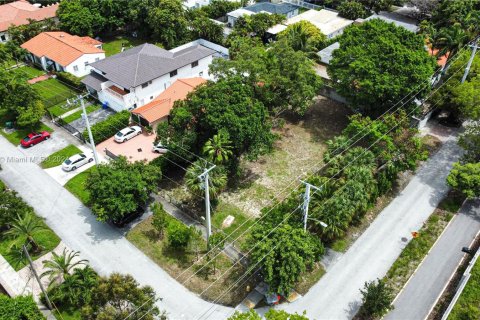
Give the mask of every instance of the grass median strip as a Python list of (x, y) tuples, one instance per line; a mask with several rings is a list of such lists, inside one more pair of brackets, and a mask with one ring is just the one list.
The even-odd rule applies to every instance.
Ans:
[(78, 198), (83, 204), (88, 205), (90, 198), (90, 194), (88, 190), (86, 190), (85, 185), (88, 177), (91, 171), (96, 169), (92, 167), (83, 172), (79, 173), (65, 184), (65, 188)]
[(68, 146), (54, 153), (49, 156), (44, 160), (40, 164), (43, 169), (45, 169), (58, 166), (62, 164), (64, 160), (65, 160), (71, 156), (82, 152), (80, 149), (73, 145), (68, 145)]

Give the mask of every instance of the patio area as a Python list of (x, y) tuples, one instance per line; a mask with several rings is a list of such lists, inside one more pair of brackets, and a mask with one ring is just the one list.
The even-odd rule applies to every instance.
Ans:
[(156, 136), (153, 134), (149, 134), (143, 133), (123, 143), (118, 143), (114, 141), (114, 137), (109, 138), (96, 146), (97, 151), (103, 155), (112, 157), (106, 153), (111, 153), (116, 156), (124, 156), (131, 162), (144, 160), (149, 162), (161, 155), (160, 154), (152, 152), (152, 148)]

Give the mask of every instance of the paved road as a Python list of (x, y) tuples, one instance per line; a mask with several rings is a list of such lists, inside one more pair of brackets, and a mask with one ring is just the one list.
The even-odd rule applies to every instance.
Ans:
[(397, 258), (407, 243), (401, 240), (405, 237), (411, 240), (411, 232), (419, 229), (424, 221), (429, 217), (448, 190), (445, 179), (453, 163), (459, 158), (461, 151), (453, 139), (447, 140), (443, 146), (420, 170), (398, 197), (391, 202), (363, 234), (318, 283), (301, 299), (289, 305), (280, 306), (291, 312), (295, 311), (300, 313), (306, 310), (309, 317), (313, 319), (351, 319), (358, 309), (361, 301), (359, 289), (363, 287), (364, 283), (384, 276), (392, 264)]
[[(90, 261), (93, 268), (102, 275), (107, 275), (113, 272), (130, 273), (139, 283), (151, 285), (164, 301), (159, 303), (160, 308), (167, 311), (171, 319), (194, 319), (196, 315), (205, 311), (210, 307), (210, 303), (204, 301), (189, 291), (171, 277), (122, 236), (121, 232), (110, 226), (96, 221), (90, 210), (38, 166), (32, 162), (1, 161), (7, 158), (25, 159), (28, 154), (23, 150), (13, 146), (7, 140), (0, 136), (0, 159), (3, 170), (0, 173), (0, 177), (10, 187), (18, 192), (36, 211), (39, 215), (45, 218), (47, 223), (62, 239), (68, 247), (80, 251), (82, 256)], [(215, 313), (212, 318), (225, 320), (225, 316), (231, 309), (219, 306), (215, 309)]]
[(448, 283), (450, 278), (453, 274), (465, 254), (461, 250), (462, 247), (468, 247), (475, 238), (480, 229), (480, 201), (474, 202), (467, 202), (442, 235), (400, 295), (397, 298), (394, 304), (395, 309), (384, 318), (388, 320), (419, 319), (425, 319)]

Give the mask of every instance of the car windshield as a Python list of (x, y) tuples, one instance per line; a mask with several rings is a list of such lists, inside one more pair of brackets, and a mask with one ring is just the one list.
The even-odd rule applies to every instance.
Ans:
[(119, 132), (115, 135), (120, 137), (123, 136), (123, 133), (121, 132)]
[(23, 140), (27, 142), (31, 140), (30, 139), (29, 137), (25, 137)]
[(72, 163), (73, 162), (69, 159), (65, 160), (64, 163), (68, 165)]

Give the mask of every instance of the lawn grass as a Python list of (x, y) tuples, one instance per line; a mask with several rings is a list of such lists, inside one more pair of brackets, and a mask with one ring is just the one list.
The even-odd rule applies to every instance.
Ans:
[(67, 182), (64, 187), (68, 190), (80, 200), (83, 204), (88, 205), (90, 201), (90, 194), (88, 190), (86, 190), (85, 185), (87, 179), (90, 172), (96, 168), (92, 167), (78, 174)]
[(20, 140), (27, 136), (27, 135), (33, 131), (47, 131), (51, 133), (55, 130), (42, 123), (39, 126), (39, 127), (34, 130), (22, 128), (17, 128), (14, 132), (10, 133), (5, 132), (3, 127), (4, 123), (2, 123), (0, 127), (0, 134), (2, 135), (10, 142), (14, 145), (18, 145), (20, 142)]
[(68, 145), (68, 146), (50, 155), (44, 160), (40, 163), (41, 167), (45, 169), (55, 167), (61, 165), (63, 162), (65, 160), (71, 156), (82, 152), (80, 149), (73, 145)]
[(63, 103), (68, 99), (73, 97), (78, 93), (58, 80), (53, 78), (51, 78), (44, 81), (38, 82), (32, 85), (36, 89), (39, 94), (42, 101), (47, 108)]
[[(239, 262), (232, 268), (233, 263), (226, 256), (220, 255), (217, 257), (215, 274), (212, 269), (208, 275), (200, 269), (205, 263), (205, 261), (200, 261), (194, 267), (190, 268), (197, 261), (197, 254), (193, 248), (188, 248), (184, 251), (180, 250), (172, 250), (167, 243), (168, 235), (159, 240), (151, 224), (152, 217), (149, 217), (127, 233), (127, 239), (148, 256), (174, 278), (190, 290), (198, 294), (203, 298), (212, 301), (217, 298), (221, 299), (217, 303), (228, 305), (235, 306), (242, 301), (247, 294), (246, 289), (248, 285), (251, 288), (255, 286), (255, 280), (250, 280), (240, 286), (234, 284), (245, 271)], [(206, 244), (203, 240), (200, 247), (199, 258), (206, 252)], [(221, 297), (222, 293), (233, 285), (233, 289)], [(169, 220), (174, 218), (168, 215)]]
[(53, 312), (54, 316), (58, 319), (65, 320), (80, 320), (82, 319), (80, 310), (73, 307), (65, 307), (60, 305), (56, 305), (56, 306), (58, 310), (53, 310)]
[(10, 68), (10, 72), (27, 77), (28, 79), (32, 79), (37, 77), (46, 73), (45, 71), (27, 65), (19, 68), (11, 69)]
[(55, 117), (59, 117), (63, 115), (65, 113), (73, 109), (78, 107), (79, 105), (74, 104), (70, 105), (66, 105), (65, 101), (63, 101), (53, 106), (48, 108), (48, 113), (49, 111), (51, 115)]
[(122, 44), (123, 43), (124, 44), (126, 48), (134, 47), (142, 44), (146, 42), (146, 40), (142, 39), (124, 36), (119, 36), (112, 39), (106, 40), (105, 39), (102, 47), (107, 57), (121, 52)]
[(326, 272), (322, 265), (318, 262), (317, 262), (313, 268), (313, 269), (306, 272), (301, 275), (301, 277), (300, 281), (296, 284), (295, 289), (295, 291), (302, 295), (305, 295), (311, 287), (319, 281)]
[[(423, 260), (428, 253), (458, 209), (460, 205), (456, 206), (445, 206), (445, 203), (449, 203), (453, 202), (461, 204), (463, 202), (451, 192), (448, 196), (444, 199), (418, 232), (418, 237), (414, 238), (409, 242), (400, 255), (390, 268), (385, 277), (386, 283), (393, 289), (394, 294), (398, 294), (413, 273)], [(455, 211), (448, 211), (445, 207), (456, 209)]]
[[(237, 247), (241, 248), (246, 238), (247, 233), (245, 232), (253, 223), (255, 219), (249, 219), (240, 209), (233, 205), (224, 202), (220, 202), (218, 206), (214, 210), (212, 217), (212, 225), (217, 229), (222, 230), (225, 234), (230, 236), (227, 240), (229, 242), (239, 237), (240, 238), (236, 241)], [(230, 226), (226, 228), (222, 228), (223, 221), (230, 215), (235, 218), (233, 222)]]
[[(80, 118), (83, 112), (83, 110), (79, 110), (63, 118), (64, 121), (68, 123), (70, 123)], [(101, 108), (101, 106), (96, 104), (94, 104), (86, 107), (86, 110), (87, 114), (88, 114), (92, 112)]]
[[(41, 225), (46, 229), (39, 232), (35, 238), (41, 249), (39, 252), (31, 252), (31, 256), (33, 260), (35, 260), (47, 253), (51, 251), (59, 245), (60, 239), (45, 223), (42, 218)], [(18, 259), (18, 252), (14, 252), (15, 249), (11, 246), (16, 242), (0, 235), (0, 255), (2, 255), (16, 271), (21, 269), (29, 263), (24, 259)], [(16, 243), (22, 243), (20, 241)]]
[(453, 308), (447, 320), (480, 319), (480, 260), (477, 260), (471, 271), (471, 275), (459, 298)]

